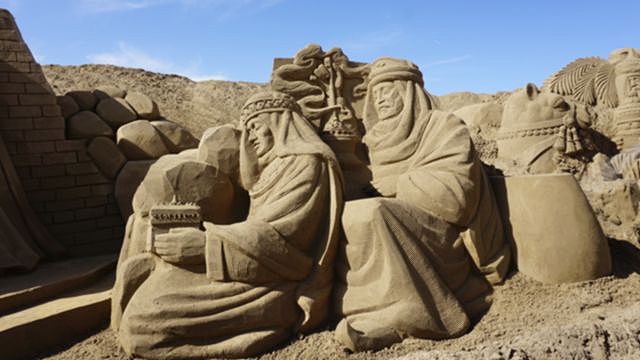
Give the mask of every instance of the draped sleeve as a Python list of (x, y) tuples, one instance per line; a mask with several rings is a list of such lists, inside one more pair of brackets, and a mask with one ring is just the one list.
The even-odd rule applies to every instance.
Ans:
[(313, 266), (312, 244), (322, 232), (321, 226), (322, 218), (329, 203), (329, 186), (327, 165), (317, 155), (300, 155), (276, 159), (262, 174), (272, 183), (257, 193), (251, 193), (251, 209), (246, 221), (229, 225), (218, 225), (204, 223), (207, 235), (206, 254), (207, 275), (214, 280), (223, 281), (238, 281), (256, 284), (277, 281), (298, 281), (307, 277)]
[(398, 179), (396, 197), (446, 221), (461, 226), (467, 226), (475, 215), (482, 189), (479, 185), (482, 181), (482, 170), (478, 161), (474, 160), (474, 152), (472, 143), (466, 127), (462, 121), (454, 115), (434, 110), (424, 131), (424, 135), (407, 171), (400, 175)]

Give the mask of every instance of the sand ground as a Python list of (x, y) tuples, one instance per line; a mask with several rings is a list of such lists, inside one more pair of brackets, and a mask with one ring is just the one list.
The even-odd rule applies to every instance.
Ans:
[[(496, 288), (492, 307), (467, 334), (459, 338), (440, 341), (409, 339), (382, 351), (351, 354), (345, 352), (334, 338), (330, 327), (300, 339), (295, 339), (270, 353), (263, 355), (258, 359), (393, 359), (398, 358), (406, 360), (433, 359), (640, 359), (640, 252), (625, 242), (612, 240), (611, 244), (614, 258), (615, 274), (598, 280), (570, 284), (554, 285), (541, 284), (515, 272), (500, 286)], [(43, 355), (44, 359), (59, 360), (92, 359), (129, 359), (118, 346), (115, 334), (110, 329), (104, 329), (76, 343)]]

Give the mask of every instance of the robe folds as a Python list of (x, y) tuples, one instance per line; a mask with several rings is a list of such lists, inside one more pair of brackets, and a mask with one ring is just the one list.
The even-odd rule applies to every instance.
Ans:
[(341, 178), (334, 164), (316, 153), (278, 157), (266, 166), (250, 193), (250, 211), (245, 221), (228, 225), (204, 224), (206, 234), (205, 263), (198, 267), (172, 265), (151, 253), (131, 249), (141, 249), (136, 243), (144, 240), (144, 231), (135, 230), (135, 222), (145, 222), (144, 218), (134, 214), (129, 222), (118, 270), (113, 302), (112, 327), (117, 330), (120, 341), (127, 352), (141, 357), (170, 359), (226, 357), (248, 357), (267, 351), (299, 332), (304, 333), (320, 325), (328, 316), (333, 279), (333, 260), (339, 237), (339, 223), (342, 207)]
[(466, 127), (458, 117), (440, 111), (427, 109), (426, 98), (421, 86), (406, 81), (398, 87), (406, 91), (404, 98), (405, 110), (397, 118), (372, 124), (364, 143), (368, 144), (373, 184), (380, 183), (392, 184), (394, 194), (346, 202), (342, 220), (345, 238), (338, 264), (336, 294), (337, 313), (342, 318), (336, 330), (336, 338), (353, 351), (376, 350), (409, 337), (440, 339), (462, 335), (469, 328), (471, 320), (486, 310), (490, 303), (491, 283), (500, 282), (506, 274), (510, 260), (510, 250), (504, 238), (502, 224), (492, 191), (477, 158)]

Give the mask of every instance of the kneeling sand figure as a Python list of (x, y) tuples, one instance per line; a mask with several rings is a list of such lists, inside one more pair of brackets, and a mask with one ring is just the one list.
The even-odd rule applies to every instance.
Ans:
[[(273, 92), (253, 95), (243, 107), (241, 119), (242, 132), (240, 144), (240, 181), (250, 195), (250, 208), (246, 221), (221, 226), (204, 221), (204, 230), (193, 228), (177, 228), (154, 238), (154, 250), (120, 259), (116, 287), (124, 287), (124, 299), (114, 299), (115, 313), (122, 313), (112, 319), (112, 327), (117, 330), (120, 342), (128, 353), (147, 358), (184, 358), (247, 357), (269, 350), (298, 332), (306, 332), (319, 325), (326, 319), (330, 306), (334, 255), (338, 239), (342, 200), (340, 171), (332, 151), (320, 140), (312, 126), (301, 116), (294, 100), (287, 95)], [(154, 264), (147, 278), (140, 280), (124, 277), (128, 267), (136, 267), (135, 256), (144, 257)], [(125, 239), (125, 243), (140, 241), (145, 239)]]
[(500, 282), (508, 269), (510, 255), (493, 195), (474, 150), (467, 129), (461, 120), (452, 115), (432, 109), (431, 97), (424, 91), (422, 75), (417, 66), (407, 61), (382, 57), (372, 64), (364, 112), (364, 122), (367, 132), (363, 140), (368, 148), (372, 176), (371, 187), (365, 190), (373, 197), (347, 202), (343, 214), (345, 238), (344, 254), (338, 270), (342, 283), (337, 285), (337, 312), (343, 317), (336, 330), (336, 337), (347, 347), (354, 351), (379, 349), (408, 337), (439, 339), (461, 335), (469, 328), (471, 319), (486, 310), (491, 289), (487, 281)]

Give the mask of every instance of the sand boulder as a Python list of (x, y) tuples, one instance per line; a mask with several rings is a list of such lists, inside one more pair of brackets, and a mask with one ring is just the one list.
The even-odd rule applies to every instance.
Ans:
[(136, 119), (136, 113), (124, 99), (118, 98), (105, 98), (100, 101), (97, 106), (96, 111), (108, 124), (114, 128), (124, 125)]
[(132, 199), (138, 187), (145, 177), (150, 167), (157, 160), (143, 160), (141, 161), (130, 161), (125, 164), (118, 175), (115, 185), (115, 197), (122, 217), (125, 222), (128, 218), (133, 212), (132, 203)]
[(151, 121), (151, 123), (160, 134), (171, 153), (177, 153), (187, 149), (197, 148), (199, 141), (187, 130), (183, 127), (173, 122), (166, 120)]
[(198, 160), (205, 162), (214, 166), (230, 176), (234, 180), (238, 175), (239, 153), (240, 131), (231, 125), (227, 125), (220, 126), (207, 129), (204, 133), (198, 148)]
[(88, 152), (101, 172), (109, 178), (114, 179), (117, 175), (119, 171), (125, 164), (127, 160), (112, 139), (104, 137), (97, 137), (91, 141), (88, 147)]
[(98, 86), (93, 92), (97, 99), (100, 100), (111, 97), (114, 98), (124, 98), (126, 94), (126, 91), (117, 87), (113, 86)]
[(146, 95), (136, 92), (128, 92), (125, 99), (131, 106), (135, 111), (141, 119), (150, 119), (148, 120), (158, 119), (160, 115), (158, 107), (156, 103), (150, 98)]
[(62, 114), (62, 116), (66, 119), (80, 111), (79, 107), (75, 100), (71, 96), (67, 95), (57, 96), (57, 102), (60, 107)]
[(66, 94), (74, 99), (81, 110), (91, 110), (95, 108), (97, 102), (97, 98), (89, 91), (71, 91)]
[(86, 139), (100, 136), (113, 137), (114, 134), (112, 129), (97, 115), (90, 111), (82, 111), (70, 117), (67, 121), (67, 134), (70, 139)]
[(163, 155), (168, 154), (169, 152), (159, 132), (153, 127), (149, 121), (145, 120), (137, 120), (120, 127), (117, 132), (117, 145), (125, 156), (130, 160), (143, 160), (156, 159)]

